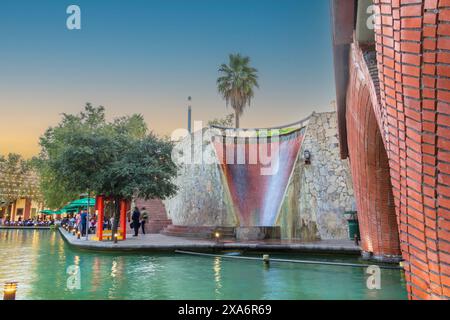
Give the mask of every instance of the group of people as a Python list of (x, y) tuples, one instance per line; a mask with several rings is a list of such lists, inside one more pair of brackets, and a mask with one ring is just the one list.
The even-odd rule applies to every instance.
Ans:
[[(63, 218), (62, 225), (66, 225), (70, 227), (71, 229), (75, 229), (79, 231), (83, 237), (86, 235), (86, 232), (91, 233), (95, 233), (96, 223), (96, 218), (94, 214), (89, 215), (88, 210), (84, 210), (76, 214)], [(88, 227), (88, 218), (89, 220), (89, 230)]]
[[(95, 214), (89, 214), (87, 210), (80, 211), (82, 212), (65, 217), (61, 220), (48, 219), (43, 219), (39, 218), (23, 220), (20, 218), (16, 221), (10, 221), (9, 218), (4, 219), (0, 218), (0, 225), (11, 226), (46, 226), (57, 225), (68, 226), (72, 229), (78, 230), (82, 236), (86, 236), (86, 232), (91, 233), (95, 233), (97, 221), (97, 218)], [(133, 236), (137, 237), (141, 228), (142, 234), (146, 234), (146, 225), (149, 219), (149, 214), (143, 206), (140, 211), (138, 207), (135, 207), (129, 220), (131, 228), (135, 230)], [(109, 219), (105, 218), (102, 228), (111, 230), (113, 223), (113, 217)], [(88, 220), (89, 222), (89, 229), (88, 226)]]
[(19, 217), (20, 218), (16, 221), (12, 221), (8, 218), (4, 219), (0, 217), (0, 225), (7, 226), (12, 226), (33, 227), (37, 226), (41, 227), (45, 227), (49, 226), (54, 225), (60, 222), (60, 221), (52, 219), (46, 220), (40, 218), (28, 219), (23, 220)]
[(134, 237), (138, 237), (139, 229), (142, 228), (142, 233), (145, 234), (145, 226), (148, 221), (149, 217), (149, 215), (145, 207), (143, 207), (141, 212), (138, 207), (135, 207), (131, 216), (131, 222), (132, 220), (130, 227), (135, 230), (134, 231)]
[[(76, 229), (80, 232), (82, 236), (86, 236), (86, 232), (91, 233), (95, 233), (97, 222), (97, 217), (93, 214), (89, 215), (88, 210), (84, 210), (79, 213), (64, 218), (61, 223), (63, 226), (66, 225), (72, 229)], [(140, 211), (138, 207), (135, 207), (131, 215), (131, 219), (128, 220), (131, 222), (130, 228), (134, 229), (134, 236), (138, 236), (140, 228), (142, 230), (142, 234), (146, 234), (145, 230), (149, 217), (149, 215), (144, 206)], [(103, 230), (109, 229), (111, 231), (113, 223), (113, 216), (109, 219), (105, 217), (103, 224)], [(87, 223), (89, 218), (89, 229)]]

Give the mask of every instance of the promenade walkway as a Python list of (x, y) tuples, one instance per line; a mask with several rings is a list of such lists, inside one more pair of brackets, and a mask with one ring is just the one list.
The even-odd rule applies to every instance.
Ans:
[(203, 251), (228, 250), (275, 251), (306, 252), (360, 254), (360, 247), (355, 245), (352, 241), (346, 240), (325, 240), (313, 242), (288, 241), (280, 240), (254, 241), (238, 241), (226, 240), (218, 242), (212, 240), (192, 239), (155, 234), (140, 235), (137, 237), (128, 236), (126, 241), (119, 241), (116, 245), (111, 241), (102, 241), (86, 240), (86, 238), (79, 239), (75, 236), (61, 228), (59, 230), (63, 237), (69, 245), (79, 248), (100, 251), (169, 251), (182, 250)]

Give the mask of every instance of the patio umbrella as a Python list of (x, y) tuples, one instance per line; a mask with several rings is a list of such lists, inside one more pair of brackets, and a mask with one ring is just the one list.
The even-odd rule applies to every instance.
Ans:
[(72, 213), (77, 211), (77, 208), (73, 207), (66, 206), (64, 207), (59, 210), (58, 211), (58, 212), (65, 213)]
[(84, 198), (82, 199), (78, 199), (71, 202), (67, 207), (73, 208), (86, 207), (89, 205), (90, 207), (94, 207), (95, 205), (95, 198)]
[(38, 213), (47, 214), (54, 214), (54, 211), (50, 210), (42, 210)]
[(46, 215), (59, 215), (63, 213), (64, 212), (57, 211), (47, 210), (43, 210), (39, 212)]

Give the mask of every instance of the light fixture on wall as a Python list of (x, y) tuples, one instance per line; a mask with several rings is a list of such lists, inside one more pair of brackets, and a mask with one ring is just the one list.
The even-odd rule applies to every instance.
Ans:
[(308, 165), (311, 164), (311, 154), (309, 150), (305, 150), (303, 155), (304, 157), (304, 163)]

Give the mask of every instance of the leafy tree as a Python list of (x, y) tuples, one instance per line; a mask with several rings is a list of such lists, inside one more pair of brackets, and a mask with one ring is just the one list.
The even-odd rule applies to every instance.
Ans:
[(251, 100), (254, 96), (254, 87), (259, 88), (258, 81), (257, 69), (250, 66), (250, 58), (241, 56), (240, 54), (229, 54), (229, 64), (222, 64), (219, 69), (220, 76), (217, 80), (218, 91), (226, 101), (227, 106), (230, 104), (235, 114), (235, 127), (239, 129), (239, 118), (243, 113), (246, 106), (250, 106)]
[[(176, 187), (172, 182), (172, 178), (176, 175), (177, 169), (171, 158), (172, 144), (149, 132), (142, 115), (135, 115), (122, 117), (110, 122), (105, 121), (105, 111), (103, 107), (96, 108), (87, 103), (84, 111), (77, 115), (71, 115), (63, 114), (63, 118), (60, 124), (53, 128), (49, 128), (41, 138), (40, 143), (42, 150), (39, 161), (42, 174), (46, 179), (42, 186), (48, 188), (43, 194), (49, 197), (49, 201), (56, 203), (64, 198), (54, 195), (55, 187), (62, 188), (58, 191), (71, 196), (86, 192), (100, 194), (111, 197), (115, 200), (114, 221), (112, 235), (116, 234), (120, 215), (119, 199), (130, 199), (136, 197), (148, 199), (157, 197), (163, 199), (173, 195), (176, 191)], [(51, 182), (56, 183), (49, 188)]]
[(38, 177), (33, 167), (32, 161), (23, 159), (20, 155), (11, 153), (6, 157), (0, 155), (0, 206), (6, 206), (20, 198), (30, 198), (39, 199), (40, 195), (38, 185)]
[(208, 126), (213, 127), (211, 126), (226, 127), (230, 128), (233, 126), (233, 122), (234, 114), (232, 113), (227, 115), (223, 118), (216, 118), (208, 122)]

